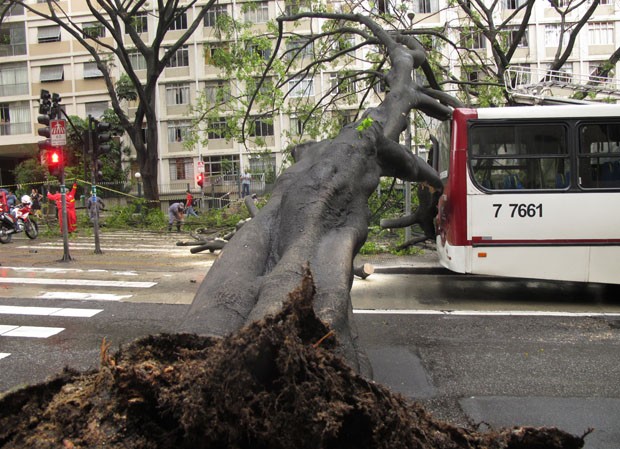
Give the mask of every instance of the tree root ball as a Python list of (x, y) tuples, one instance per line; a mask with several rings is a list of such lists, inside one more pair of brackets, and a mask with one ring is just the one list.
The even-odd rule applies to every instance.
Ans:
[(225, 338), (217, 339), (189, 334), (149, 336), (133, 343), (113, 355), (107, 354), (107, 346), (103, 345), (100, 369), (89, 373), (64, 372), (48, 382), (9, 393), (0, 399), (0, 448), (155, 448), (159, 449), (240, 448), (337, 448), (341, 449), (388, 448), (564, 448), (582, 448), (583, 439), (552, 428), (514, 428), (482, 433), (470, 429), (458, 428), (434, 419), (422, 407), (355, 373), (335, 353), (336, 342), (332, 333), (315, 315), (312, 306), (314, 288), (310, 275), (306, 275), (301, 286), (293, 292), (280, 313), (254, 323)]

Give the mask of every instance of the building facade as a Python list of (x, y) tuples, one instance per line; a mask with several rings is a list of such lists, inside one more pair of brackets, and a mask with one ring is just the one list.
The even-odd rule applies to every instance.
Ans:
[[(252, 174), (256, 189), (262, 189), (286, 162), (284, 149), (304, 138), (303, 124), (299, 117), (282, 109), (274, 115), (262, 120), (261, 111), (253, 111), (254, 125), (245, 144), (226, 139), (218, 130), (218, 119), (224, 127), (226, 116), (211, 119), (205, 141), (189, 146), (185, 143), (191, 124), (190, 107), (201, 93), (207, 98), (238, 94), (236, 85), (211, 63), (214, 52), (223, 45), (216, 29), (218, 17), (225, 15), (252, 23), (257, 33), (266, 31), (268, 22), (301, 2), (269, 0), (255, 4), (256, 8), (246, 9), (243, 1), (222, 0), (205, 17), (201, 26), (177, 53), (160, 78), (157, 91), (159, 184), (163, 199), (176, 195), (187, 188), (198, 189), (195, 183), (197, 172), (204, 170), (208, 185), (205, 192), (220, 196), (227, 193), (237, 195), (239, 174), (246, 169)], [(110, 99), (101, 74), (89, 55), (72, 36), (60, 27), (18, 7), (14, 6), (0, 28), (0, 185), (11, 184), (14, 164), (38, 153), (37, 114), (40, 89), (61, 94), (63, 108), (68, 115), (99, 117), (110, 105)], [(567, 78), (588, 76), (620, 46), (620, 4), (611, 0), (602, 0), (592, 18), (580, 33), (573, 52), (562, 70)], [(546, 1), (537, 0), (527, 31), (511, 62), (527, 70), (543, 70), (553, 61), (560, 37), (560, 17)], [(458, 7), (448, 5), (447, 0), (416, 0), (405, 4), (411, 8), (411, 27), (418, 29), (446, 29), (455, 43), (468, 20)], [(313, 76), (289, 81), (290, 99), (318, 98), (331, 89), (346, 89), (340, 78), (343, 70), (362, 70), (365, 64), (362, 58), (346, 60), (318, 71)], [(105, 29), (94, 21), (84, 0), (60, 2), (84, 33), (104, 33)], [(455, 77), (476, 81), (481, 74), (466, 65), (457, 48), (443, 50), (444, 64)], [(150, 2), (152, 10), (135, 17), (134, 23), (146, 40), (157, 24), (156, 2)], [(495, 13), (499, 19), (508, 18), (522, 0), (502, 0)], [(191, 9), (184, 21), (182, 17), (166, 35), (173, 43), (193, 19)], [(491, 46), (482, 36), (473, 36), (472, 44), (481, 56), (491, 61)], [(335, 113), (345, 122), (356, 115), (356, 101), (339, 104)], [(141, 76), (146, 76), (144, 61), (136, 51), (131, 56), (133, 66)], [(309, 21), (295, 24), (295, 32), (302, 35), (318, 30)], [(400, 0), (389, 0), (374, 7), (384, 11), (400, 8)], [(124, 162), (132, 166), (132, 177), (139, 170), (131, 157)], [(127, 113), (135, 113), (136, 104), (127, 103)], [(380, 100), (380, 94), (368, 99), (367, 105)], [(343, 11), (347, 6), (344, 2), (331, 7)], [(116, 80), (123, 74), (116, 63)], [(583, 11), (577, 9), (574, 14), (577, 19)], [(105, 34), (97, 35), (106, 40)]]

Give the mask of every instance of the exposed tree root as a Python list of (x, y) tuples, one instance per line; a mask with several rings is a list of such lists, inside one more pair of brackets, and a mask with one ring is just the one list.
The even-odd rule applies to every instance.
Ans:
[(150, 336), (135, 342), (111, 357), (107, 352), (107, 343), (102, 344), (102, 365), (98, 371), (84, 374), (67, 372), (46, 383), (10, 393), (0, 399), (0, 448), (155, 448), (160, 449), (207, 448), (391, 448), (455, 448), (570, 449), (583, 447), (583, 438), (572, 436), (556, 429), (514, 428), (483, 433), (456, 427), (433, 419), (422, 407), (355, 373), (332, 351), (336, 346), (333, 333), (315, 316), (312, 305), (314, 285), (308, 273), (281, 312), (254, 323), (223, 339), (216, 339), (188, 334)]

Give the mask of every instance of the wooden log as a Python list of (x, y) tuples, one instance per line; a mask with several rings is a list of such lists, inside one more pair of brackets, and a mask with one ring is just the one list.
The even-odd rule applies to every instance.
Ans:
[(373, 273), (374, 273), (374, 266), (369, 263), (365, 263), (359, 266), (355, 267), (354, 268), (354, 275), (360, 277), (361, 279), (365, 279)]
[(207, 250), (214, 252), (215, 250), (219, 250), (223, 249), (227, 242), (225, 240), (217, 239), (205, 243), (199, 246), (191, 248), (190, 251), (193, 254)]

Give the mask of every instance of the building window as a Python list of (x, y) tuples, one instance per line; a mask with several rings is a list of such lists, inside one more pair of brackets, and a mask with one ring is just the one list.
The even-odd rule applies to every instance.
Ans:
[(98, 102), (91, 102), (85, 104), (85, 112), (87, 116), (89, 115), (96, 119), (102, 118), (104, 114), (109, 108), (108, 101), (100, 101)]
[(128, 53), (128, 56), (130, 64), (133, 68), (135, 70), (145, 70), (147, 69), (146, 60), (142, 54), (137, 51), (133, 51)]
[(2, 23), (0, 26), (0, 57), (7, 56), (25, 55), (27, 51), (25, 29), (25, 22), (20, 22), (18, 23)]
[(288, 81), (288, 84), (290, 97), (294, 98), (314, 96), (314, 88), (313, 79), (311, 78), (296, 77)]
[(103, 73), (100, 71), (95, 62), (85, 62), (84, 65), (83, 69), (84, 73), (84, 78), (86, 79), (103, 77)]
[(21, 64), (4, 64), (0, 65), (0, 96), (6, 96), (28, 94), (29, 90), (28, 68), (25, 63)]
[(31, 126), (30, 109), (27, 102), (19, 102), (17, 103), (0, 103), (0, 135), (8, 135), (27, 134), (31, 132)]
[(192, 180), (194, 176), (194, 166), (192, 158), (179, 158), (175, 159), (169, 159), (170, 177), (170, 181)]
[(267, 154), (262, 154), (259, 156), (250, 156), (249, 160), (250, 164), (250, 172), (256, 174), (260, 173), (272, 176), (266, 176), (266, 179), (275, 179), (276, 163), (276, 158), (274, 154), (271, 153)]
[(313, 43), (310, 39), (306, 38), (292, 38), (287, 41), (286, 46), (286, 59), (289, 60), (303, 58), (312, 58), (314, 54), (314, 50)]
[(57, 26), (49, 26), (39, 27), (37, 31), (38, 31), (38, 42), (40, 43), (55, 42), (59, 42), (61, 39), (61, 33), (60, 26), (56, 25)]
[(203, 23), (205, 27), (217, 27), (219, 20), (224, 17), (228, 17), (227, 5), (213, 5), (206, 14), (204, 18), (204, 22)]
[(415, 0), (413, 4), (413, 8), (416, 13), (423, 13), (425, 14), (437, 12), (439, 8), (438, 4), (438, 0)]
[(253, 137), (262, 137), (273, 136), (274, 132), (273, 119), (265, 117), (254, 117), (252, 120), (252, 124), (251, 129), (249, 135)]
[(188, 28), (187, 18), (187, 14), (188, 13), (184, 12), (176, 16), (169, 29), (170, 30), (184, 30)]
[(291, 116), (290, 119), (290, 131), (292, 135), (297, 136), (302, 136), (304, 133), (304, 121), (299, 118), (300, 117), (295, 116)]
[(64, 80), (64, 65), (51, 65), (49, 66), (43, 66), (39, 69), (41, 70), (40, 75), (40, 82), (47, 82), (60, 81)]
[(228, 133), (227, 132), (228, 127), (226, 118), (220, 117), (219, 118), (213, 119), (208, 120), (208, 124), (207, 133), (208, 139), (225, 139)]
[(181, 84), (172, 84), (166, 86), (166, 97), (168, 105), (185, 105), (189, 104), (190, 87), (186, 82)]
[(132, 16), (130, 21), (126, 25), (126, 33), (128, 33), (128, 30), (133, 28), (136, 33), (148, 33), (148, 17), (146, 13), (139, 13)]
[[(507, 46), (511, 46), (517, 38), (518, 32), (518, 27), (507, 27), (506, 32)], [(519, 41), (517, 46), (522, 48), (529, 46), (528, 39), (528, 30), (526, 29), (523, 35)]]
[(613, 77), (613, 71), (608, 72), (604, 75), (601, 71), (601, 67), (605, 66), (605, 61), (591, 61), (588, 63), (589, 67), (590, 82), (605, 82), (610, 81)]
[(211, 176), (215, 176), (231, 174), (237, 174), (240, 172), (239, 168), (240, 164), (238, 155), (227, 155), (223, 156), (212, 156), (204, 157), (203, 159), (205, 167), (205, 173)]
[(228, 44), (218, 43), (210, 43), (205, 45), (205, 65), (215, 65), (218, 58), (223, 54), (227, 53), (229, 50)]
[(269, 18), (268, 9), (268, 2), (255, 2), (253, 3), (246, 3), (244, 8), (247, 8), (244, 15), (246, 23), (264, 23), (268, 22)]
[(181, 142), (187, 139), (189, 135), (190, 131), (190, 124), (187, 122), (168, 122), (168, 143), (177, 142)]
[(514, 10), (519, 8), (527, 3), (527, 0), (502, 0), (502, 6), (506, 9), (510, 10)]
[(461, 30), (460, 39), (461, 46), (465, 48), (474, 49), (486, 49), (486, 39), (484, 35), (481, 31), (477, 30), (469, 29)]
[[(545, 27), (545, 43), (544, 41), (546, 47), (557, 47), (560, 43), (560, 37), (562, 34), (562, 28), (560, 24), (546, 24)], [(562, 42), (565, 43), (567, 42), (570, 35), (569, 31), (565, 30), (563, 34)]]
[(264, 60), (269, 60), (271, 56), (271, 51), (272, 51), (270, 47), (264, 47), (264, 45), (251, 44), (247, 44), (246, 46), (246, 50), (248, 54), (254, 53), (260, 58)]
[(82, 27), (83, 38), (101, 38), (105, 37), (105, 29), (103, 25), (98, 22), (91, 22), (87, 23), (84, 23)]
[(334, 94), (346, 95), (355, 93), (356, 89), (356, 85), (351, 73), (347, 75), (332, 73), (330, 76), (330, 87), (331, 85), (330, 93), (336, 95)]
[(480, 67), (475, 65), (471, 66), (467, 65), (463, 65), (461, 68), (461, 79), (465, 80), (469, 82), (474, 83), (481, 81), (484, 77), (484, 72), (480, 68)]
[(613, 44), (613, 31), (614, 27), (612, 22), (592, 22), (588, 23), (589, 29), (588, 33), (589, 45), (606, 45)]
[(215, 82), (208, 82), (205, 86), (205, 99), (211, 103), (220, 103), (229, 101), (231, 97), (230, 92), (230, 87), (228, 83), (223, 81), (219, 81)]
[(184, 45), (175, 52), (172, 56), (167, 66), (171, 68), (180, 67), (189, 67), (189, 50), (187, 45)]

